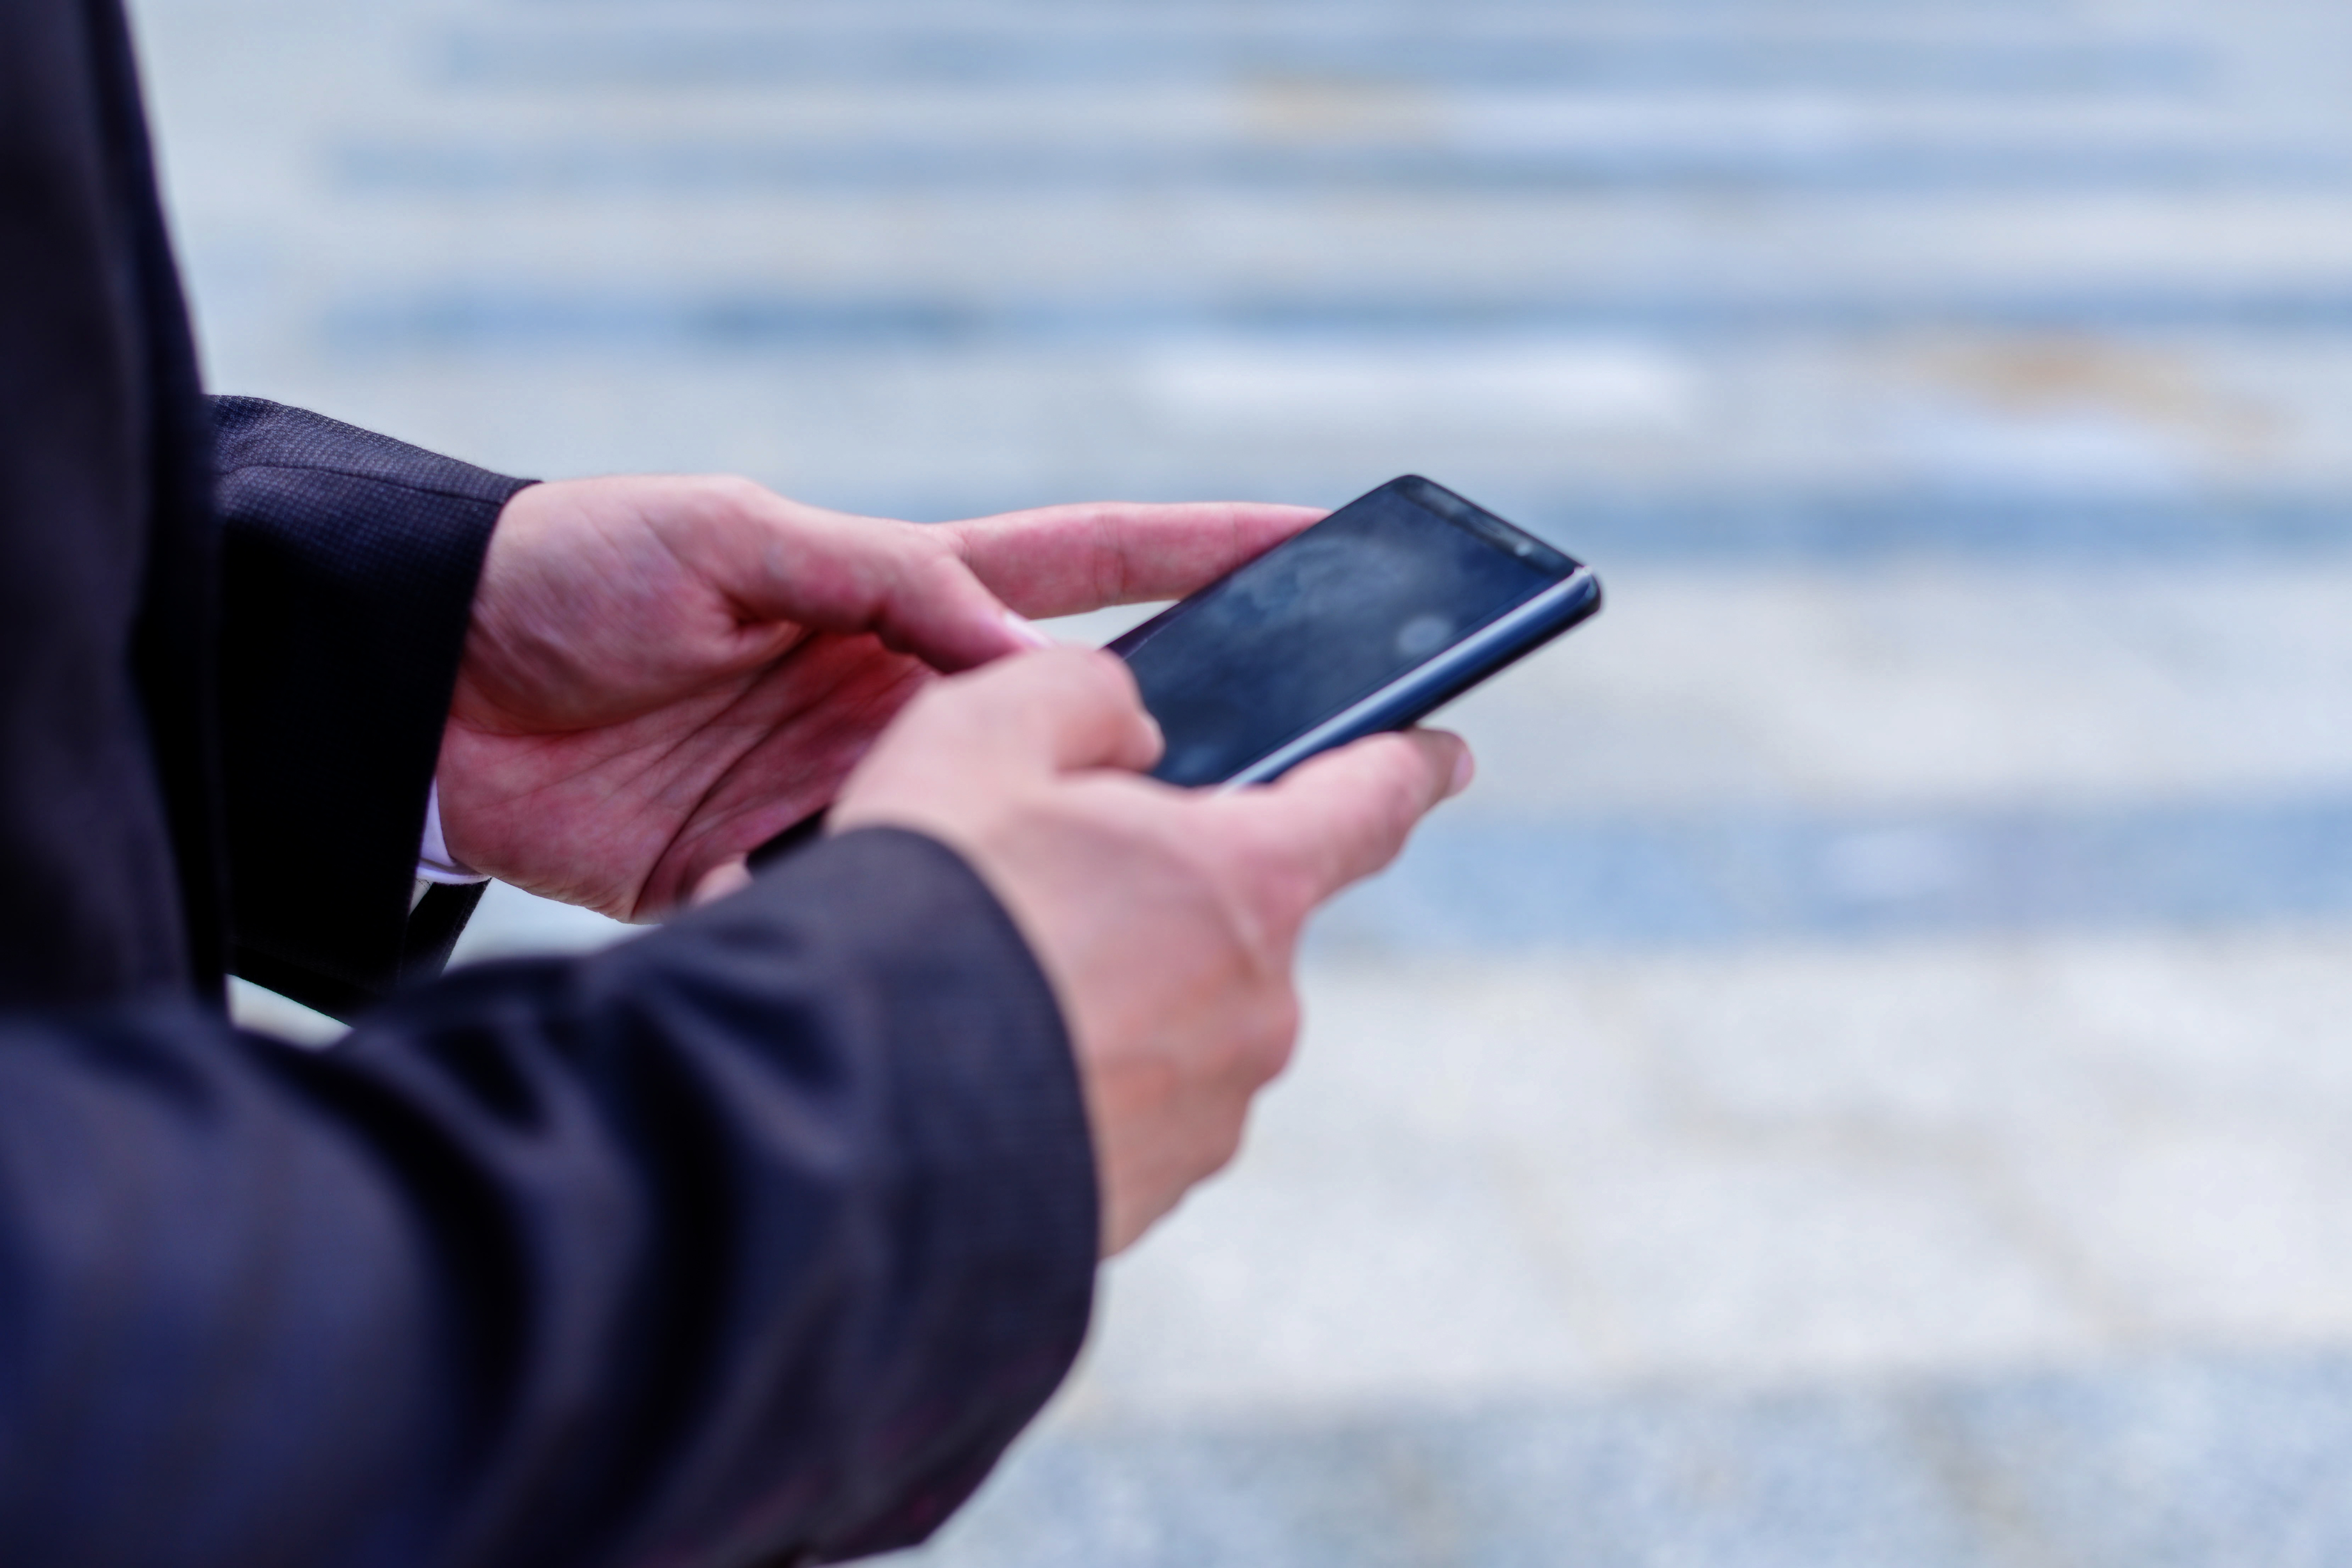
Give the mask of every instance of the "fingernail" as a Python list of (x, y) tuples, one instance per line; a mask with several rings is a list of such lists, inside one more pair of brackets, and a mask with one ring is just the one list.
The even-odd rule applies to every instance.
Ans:
[(1051, 648), (1058, 646), (1054, 639), (1034, 623), (1014, 612), (1008, 610), (1003, 616), (1004, 623), (1019, 639), (1036, 648)]
[(1475, 766), (1473, 755), (1465, 747), (1457, 752), (1448, 793), (1449, 796), (1457, 795), (1467, 788), (1475, 777)]

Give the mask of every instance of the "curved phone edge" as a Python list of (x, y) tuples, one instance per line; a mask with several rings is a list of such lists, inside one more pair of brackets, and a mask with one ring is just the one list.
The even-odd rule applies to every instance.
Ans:
[(1314, 755), (1363, 737), (1407, 726), (1597, 614), (1604, 597), (1598, 576), (1580, 563), (1574, 574), (1426, 662), (1240, 771), (1215, 788), (1229, 790), (1271, 782)]

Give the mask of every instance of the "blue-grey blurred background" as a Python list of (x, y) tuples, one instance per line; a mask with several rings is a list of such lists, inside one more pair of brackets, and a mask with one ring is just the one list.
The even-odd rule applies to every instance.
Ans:
[[(295, 402), (512, 472), (737, 469), (815, 502), (929, 519), (1097, 496), (1342, 500), (1404, 469), (1424, 470), (1594, 561), (1612, 590), (1606, 616), (1457, 710), (1486, 772), (1389, 877), (1335, 910), (1313, 943), (1307, 1043), (1234, 1169), (1108, 1276), (1095, 1345), (1066, 1394), (924, 1568), (2331, 1565), (2352, 1560), (2352, 10), (2326, 0), (143, 0), (138, 10), (214, 384)], [(590, 944), (611, 927), (497, 892), (467, 952)]]

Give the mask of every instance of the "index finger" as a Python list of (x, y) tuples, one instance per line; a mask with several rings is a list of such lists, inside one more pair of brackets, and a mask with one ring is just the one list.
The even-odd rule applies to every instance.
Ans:
[(1398, 855), (1416, 824), (1439, 803), (1466, 787), (1473, 773), (1470, 753), (1463, 740), (1446, 731), (1414, 730), (1372, 737), (1313, 759), (1273, 784), (1226, 797), (1221, 806), (1249, 815), (1258, 838), (1281, 846), (1300, 874), (1306, 910), (1318, 905), (1348, 886), (1385, 868)]
[(1209, 502), (1171, 504), (1102, 503), (1055, 507), (940, 525), (952, 533), (970, 569), (1003, 603), (1025, 616), (1044, 617), (1081, 613), (1110, 605), (1181, 597), (1245, 563), (1328, 514), (1318, 509), (1263, 503)]

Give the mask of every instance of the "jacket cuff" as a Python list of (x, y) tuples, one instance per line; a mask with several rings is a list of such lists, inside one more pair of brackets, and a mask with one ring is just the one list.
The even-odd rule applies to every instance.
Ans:
[(303, 411), (248, 397), (215, 398), (217, 503), (224, 525), (223, 728), (236, 969), (319, 1010), (347, 1016), (416, 974), (432, 973), (453, 933), (437, 928), (412, 942), (410, 907), (424, 814), (487, 544), (505, 501), (530, 481), (500, 476)]

